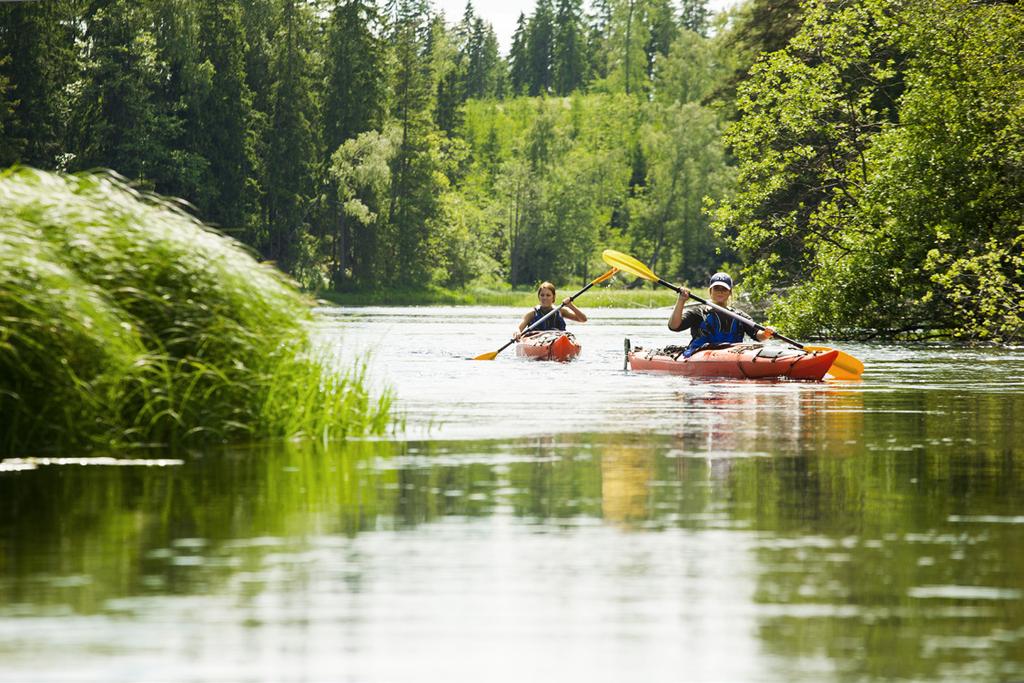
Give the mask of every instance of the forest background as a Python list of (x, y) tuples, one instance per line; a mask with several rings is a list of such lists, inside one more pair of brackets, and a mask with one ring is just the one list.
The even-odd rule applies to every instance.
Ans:
[(715, 269), (732, 268), (750, 293), (772, 302), (769, 316), (794, 334), (1014, 340), (1024, 328), (1024, 33), (1021, 4), (991, 0), (754, 0), (712, 16), (703, 0), (540, 0), (528, 16), (521, 16), (508, 55), (502, 55), (492, 27), (468, 2), (463, 16), (450, 23), (424, 0), (44, 0), (0, 5), (0, 163), (66, 172), (108, 167), (141, 188), (185, 200), (195, 215), (241, 241), (312, 290), (368, 294), (532, 286), (542, 279), (581, 284), (604, 270), (599, 251), (609, 246), (633, 253), (665, 278), (700, 285)]

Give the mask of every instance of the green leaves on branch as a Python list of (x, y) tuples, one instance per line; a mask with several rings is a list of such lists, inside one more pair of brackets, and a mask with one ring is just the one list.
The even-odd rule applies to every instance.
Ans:
[[(962, 0), (919, 1), (859, 0), (854, 3), (819, 2), (807, 5), (804, 25), (786, 50), (767, 56), (740, 90), (740, 118), (727, 135), (740, 162), (738, 195), (717, 209), (716, 222), (752, 266), (747, 283), (765, 292), (771, 287), (787, 286), (784, 305), (774, 309), (778, 321), (797, 334), (912, 336), (952, 335), (965, 338), (1008, 339), (1016, 335), (1016, 308), (979, 301), (1014, 299), (1022, 283), (1017, 261), (1024, 214), (1024, 168), (1022, 164), (1024, 93), (1019, 76), (1024, 70), (1024, 13), (1017, 4), (976, 5)], [(972, 286), (976, 304), (972, 308), (965, 297)]]

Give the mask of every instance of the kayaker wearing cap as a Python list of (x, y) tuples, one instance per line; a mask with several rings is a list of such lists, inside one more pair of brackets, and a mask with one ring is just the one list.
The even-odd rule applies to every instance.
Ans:
[[(706, 305), (697, 305), (684, 310), (684, 306), (689, 297), (689, 289), (682, 288), (668, 322), (669, 329), (676, 332), (690, 329), (692, 340), (683, 354), (687, 358), (701, 348), (709, 345), (716, 346), (743, 342), (744, 334), (758, 341), (766, 341), (774, 335), (774, 329), (768, 326), (759, 332), (752, 321), (747, 324), (719, 312)], [(732, 308), (728, 305), (733, 285), (731, 277), (722, 271), (711, 276), (709, 283), (709, 298), (711, 302), (749, 319), (745, 314)]]
[[(544, 281), (538, 288), (537, 295), (540, 303), (525, 314), (513, 338), (517, 340), (521, 337), (524, 330), (552, 310), (556, 294), (555, 286), (551, 283)], [(570, 296), (563, 300), (564, 307), (531, 331), (566, 330), (565, 318), (583, 323), (587, 321), (587, 317), (572, 301)]]

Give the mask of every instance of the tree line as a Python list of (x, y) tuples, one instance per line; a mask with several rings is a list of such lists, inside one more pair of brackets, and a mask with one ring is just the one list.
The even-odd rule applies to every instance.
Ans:
[[(682, 274), (707, 269), (712, 239), (700, 207), (703, 194), (723, 191), (730, 174), (718, 139), (722, 116), (702, 103), (727, 73), (726, 41), (708, 38), (709, 17), (702, 0), (687, 0), (678, 8), (666, 0), (603, 0), (585, 17), (580, 0), (540, 0), (530, 18), (521, 16), (510, 54), (503, 58), (493, 29), (468, 2), (460, 20), (449, 23), (423, 0), (345, 0), (57, 0), (0, 6), (0, 162), (62, 171), (110, 168), (144, 188), (186, 200), (202, 218), (242, 240), (308, 286), (353, 289), (463, 285), (473, 282), (523, 284), (542, 279), (587, 275), (598, 239), (642, 242), (661, 264), (678, 258)], [(673, 252), (684, 240), (698, 251)], [(689, 141), (685, 149), (670, 144), (679, 138)]]
[(743, 269), (747, 289), (777, 301), (772, 317), (795, 331), (836, 335), (956, 335), (1011, 339), (1022, 327), (1024, 248), (1021, 187), (1021, 7), (1013, 2), (954, 0), (749, 0), (737, 9), (711, 16), (703, 0), (596, 0), (585, 10), (580, 0), (538, 0), (530, 16), (521, 16), (508, 54), (502, 55), (493, 29), (468, 1), (462, 17), (450, 22), (423, 0), (53, 0), (0, 6), (0, 163), (69, 171), (109, 167), (145, 188), (186, 200), (200, 217), (234, 235), (310, 287), (341, 290), (526, 285), (543, 279), (586, 280), (600, 269), (599, 248), (611, 246), (635, 253), (667, 278), (697, 282), (720, 267)]

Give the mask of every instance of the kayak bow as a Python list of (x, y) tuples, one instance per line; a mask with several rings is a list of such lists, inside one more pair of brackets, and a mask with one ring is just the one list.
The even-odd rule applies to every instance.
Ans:
[(553, 360), (565, 362), (573, 359), (581, 352), (581, 346), (572, 333), (563, 331), (542, 331), (523, 336), (516, 344), (516, 356), (532, 358), (538, 360)]

